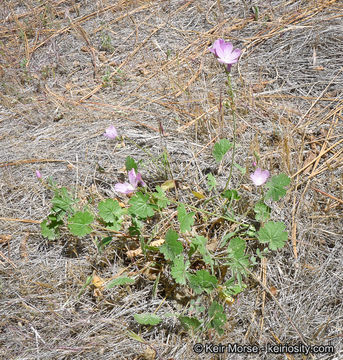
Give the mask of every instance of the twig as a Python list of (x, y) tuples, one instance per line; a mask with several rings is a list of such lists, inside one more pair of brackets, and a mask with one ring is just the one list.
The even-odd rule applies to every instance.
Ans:
[(343, 142), (343, 139), (340, 140), (324, 151), (322, 152), (315, 158), (310, 162), (307, 164), (302, 168), (295, 173), (296, 174), (291, 175), (291, 178), (293, 178), (302, 172), (308, 167), (318, 160), (319, 159), (325, 154), (329, 152), (332, 149), (338, 145)]
[(0, 250), (0, 257), (2, 258), (9, 263), (12, 267), (16, 269), (17, 267), (11, 260), (4, 255), (3, 254)]
[(343, 204), (343, 200), (340, 199), (336, 197), (321, 190), (311, 186), (310, 185), (311, 189), (312, 189), (330, 198)]
[(41, 222), (42, 221), (27, 219), (10, 218), (2, 217), (0, 217), (0, 220), (7, 221), (21, 222), (28, 223), (33, 223), (40, 224)]

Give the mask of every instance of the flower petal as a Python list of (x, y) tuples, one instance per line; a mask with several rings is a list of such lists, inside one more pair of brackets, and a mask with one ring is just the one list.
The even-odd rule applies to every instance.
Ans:
[(115, 191), (126, 194), (129, 194), (135, 191), (135, 188), (130, 184), (126, 182), (124, 183), (119, 183), (115, 184)]
[(142, 185), (140, 186), (146, 186), (145, 182), (143, 181), (141, 173), (137, 173), (136, 182), (137, 180), (137, 185), (140, 184)]
[(261, 168), (257, 168), (254, 173), (250, 175), (250, 177), (254, 184), (257, 186), (263, 185), (267, 180), (269, 176), (270, 175), (268, 170), (262, 170)]
[(40, 178), (41, 180), (42, 176), (39, 170), (36, 170), (36, 176), (39, 180)]
[(216, 55), (217, 56), (218, 56), (217, 51), (217, 49), (221, 46), (222, 42), (226, 43), (225, 42), (223, 39), (219, 39), (217, 40), (216, 40), (212, 46), (213, 47), (209, 47), (209, 51)]
[(115, 139), (118, 135), (116, 128), (112, 125), (110, 125), (106, 130), (104, 134), (103, 135), (108, 138), (111, 139)]
[(136, 177), (135, 169), (133, 168), (128, 172), (128, 176), (130, 184), (132, 184), (133, 187), (136, 188), (138, 184), (137, 175)]
[(235, 61), (238, 61), (238, 57), (239, 58), (241, 54), (241, 50), (237, 48), (238, 49), (233, 50), (232, 53), (233, 58), (237, 60)]
[(209, 52), (210, 51), (217, 56), (219, 62), (226, 65), (227, 66), (227, 70), (230, 71), (231, 69), (231, 65), (237, 62), (239, 58), (241, 53), (241, 49), (237, 49), (233, 50), (233, 44), (230, 42), (226, 42), (222, 39), (219, 39), (214, 42), (213, 46), (209, 48)]
[(220, 44), (221, 49), (224, 57), (225, 56), (226, 56), (231, 54), (233, 49), (233, 44), (231, 42), (227, 42), (227, 44), (224, 40), (223, 43)]

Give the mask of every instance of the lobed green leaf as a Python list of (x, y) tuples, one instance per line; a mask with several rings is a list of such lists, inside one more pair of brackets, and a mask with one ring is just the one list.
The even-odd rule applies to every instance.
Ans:
[(181, 242), (176, 239), (178, 239), (178, 235), (174, 230), (170, 229), (169, 229), (166, 235), (165, 243), (161, 246), (160, 246), (159, 250), (164, 256), (166, 260), (171, 260), (173, 261), (178, 255), (182, 253), (183, 249), (183, 246)]
[(149, 202), (149, 196), (147, 193), (146, 195), (140, 192), (137, 193), (137, 194), (130, 199), (129, 204), (131, 205), (129, 209), (129, 213), (137, 216), (144, 219), (148, 217), (154, 216), (154, 212), (153, 207)]
[(207, 174), (207, 182), (209, 189), (209, 191), (211, 191), (216, 188), (216, 180), (212, 173), (208, 173), (210, 174)]
[(225, 314), (223, 306), (218, 303), (218, 302), (214, 301), (211, 305), (209, 309), (208, 313), (211, 319), (210, 322), (210, 328), (214, 328), (220, 336), (224, 333), (223, 327), (225, 324), (227, 320), (226, 314)]
[(206, 270), (199, 270), (195, 274), (187, 273), (187, 276), (190, 283), (191, 288), (193, 289), (196, 294), (201, 294), (202, 292), (211, 293), (213, 289), (215, 289), (217, 286), (218, 281), (216, 277), (212, 275)]
[(155, 314), (151, 313), (144, 313), (140, 314), (136, 314), (135, 313), (134, 318), (139, 324), (146, 325), (150, 325), (155, 326), (153, 325), (158, 325), (162, 320), (160, 317)]
[(134, 169), (137, 174), (138, 170), (138, 166), (134, 159), (131, 157), (129, 156), (126, 158), (125, 165), (127, 172), (131, 170), (132, 169)]
[(179, 224), (180, 222), (180, 231), (183, 233), (187, 232), (185, 231), (190, 231), (194, 223), (194, 217), (195, 213), (193, 212), (187, 213), (184, 204), (180, 204), (177, 209)]
[(233, 145), (229, 140), (225, 139), (222, 139), (219, 141), (214, 145), (213, 154), (214, 157), (217, 162), (220, 162), (224, 156), (233, 146)]
[(185, 263), (184, 258), (181, 254), (174, 258), (172, 267), (171, 268), (171, 274), (177, 284), (185, 285), (186, 283), (186, 271), (191, 263), (187, 260)]
[(256, 215), (255, 216), (256, 221), (265, 222), (270, 219), (271, 208), (268, 206), (262, 201), (260, 201), (255, 205), (254, 210)]
[(268, 243), (268, 245), (271, 250), (275, 250), (280, 249), (284, 246), (288, 238), (288, 234), (285, 230), (285, 225), (281, 222), (271, 222), (271, 221), (267, 223), (258, 231), (257, 236), (258, 240), (262, 243)]
[(94, 218), (92, 214), (87, 211), (83, 212), (79, 212), (75, 213), (75, 215), (70, 218), (69, 219), (68, 227), (71, 232), (73, 235), (81, 237), (86, 235), (92, 232), (92, 228), (88, 225), (91, 224), (94, 220)]
[(165, 193), (163, 189), (159, 186), (156, 186), (156, 193), (155, 191), (152, 195), (156, 202), (158, 207), (161, 209), (163, 209), (169, 205), (170, 203), (169, 199), (167, 198)]
[(285, 186), (286, 187), (289, 185), (291, 180), (288, 176), (284, 174), (279, 174), (281, 175), (273, 176), (270, 181), (267, 182), (266, 187), (270, 189), (268, 191), (266, 194), (266, 199), (270, 198), (270, 197), (275, 201), (277, 201), (284, 196), (285, 196), (286, 192)]
[(200, 327), (202, 324), (197, 318), (193, 317), (183, 316), (179, 316), (179, 318), (178, 318), (181, 323), (185, 328), (187, 331), (191, 329), (191, 330), (196, 331), (200, 329)]
[(208, 264), (212, 266), (214, 262), (211, 255), (207, 249), (206, 247), (207, 241), (208, 241), (206, 237), (197, 235), (196, 237), (191, 240), (190, 249), (188, 256), (190, 257), (197, 251), (202, 255), (204, 260), (206, 264)]
[(121, 208), (118, 201), (116, 200), (111, 199), (107, 199), (107, 200), (100, 202), (98, 206), (99, 214), (100, 217), (106, 222), (113, 222), (111, 223), (117, 222), (118, 219), (125, 213), (125, 209)]

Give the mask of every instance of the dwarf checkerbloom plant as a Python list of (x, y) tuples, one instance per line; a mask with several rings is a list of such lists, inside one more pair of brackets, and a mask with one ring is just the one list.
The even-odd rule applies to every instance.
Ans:
[(233, 44), (230, 42), (226, 42), (222, 39), (217, 39), (214, 43), (209, 49), (210, 53), (211, 52), (217, 57), (219, 62), (226, 65), (227, 71), (231, 71), (231, 66), (237, 62), (241, 54), (241, 50), (237, 48), (238, 49), (233, 49)]

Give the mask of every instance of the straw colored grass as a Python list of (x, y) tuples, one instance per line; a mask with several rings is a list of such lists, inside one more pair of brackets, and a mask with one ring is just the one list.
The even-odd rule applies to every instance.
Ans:
[[(196, 355), (192, 349), (194, 342), (253, 344), (305, 342), (312, 345), (334, 345), (336, 354), (287, 355), (258, 354), (259, 359), (315, 359), (338, 360), (342, 358), (343, 310), (342, 242), (343, 236), (343, 67), (343, 4), (336, 0), (244, 1), (205, 0), (165, 1), (27, 1), (5, 0), (0, 5), (0, 334), (0, 359), (257, 359), (255, 354)], [(109, 247), (101, 257), (91, 237), (78, 241), (65, 237), (51, 243), (41, 237), (39, 223), (49, 212), (51, 193), (35, 179), (35, 169), (73, 191), (82, 199), (116, 197), (112, 186), (121, 179), (126, 156), (143, 161), (141, 170), (145, 181), (152, 186), (164, 180), (161, 170), (151, 165), (150, 157), (129, 142), (108, 141), (101, 134), (111, 124), (157, 158), (167, 148), (174, 178), (181, 184), (180, 197), (189, 202), (195, 201), (189, 190), (201, 191), (207, 172), (216, 172), (222, 187), (227, 180), (230, 158), (218, 167), (211, 156), (212, 145), (220, 137), (232, 138), (233, 125), (220, 102), (226, 99), (223, 69), (208, 51), (208, 46), (219, 37), (227, 38), (244, 51), (238, 65), (232, 68), (233, 85), (236, 91), (237, 121), (237, 164), (251, 167), (254, 150), (260, 154), (262, 166), (275, 174), (285, 171), (292, 179), (291, 188), (283, 201), (272, 205), (274, 219), (285, 222), (289, 235), (288, 245), (254, 268), (248, 289), (227, 309), (228, 323), (223, 336), (195, 339), (184, 331), (176, 319), (170, 318), (155, 328), (141, 327), (132, 319), (135, 313), (158, 310), (159, 315), (182, 311), (183, 305), (176, 299), (159, 292), (153, 297), (153, 281), (141, 270), (147, 267), (142, 257), (130, 264), (115, 248)], [(131, 288), (99, 290), (94, 283), (80, 293), (88, 277), (93, 274), (104, 280), (114, 277), (126, 267), (142, 272), (141, 280)], [(247, 174), (241, 190), (249, 205), (258, 199)], [(145, 342), (138, 342), (128, 335), (130, 331), (139, 334)], [(159, 132), (160, 123), (165, 131), (162, 140)], [(238, 184), (238, 175), (233, 175), (232, 184)]]

